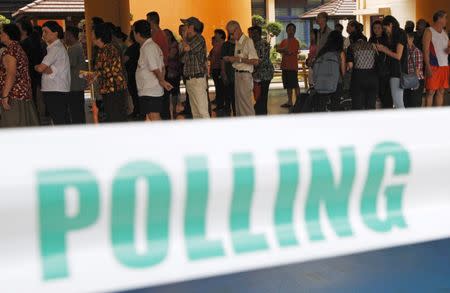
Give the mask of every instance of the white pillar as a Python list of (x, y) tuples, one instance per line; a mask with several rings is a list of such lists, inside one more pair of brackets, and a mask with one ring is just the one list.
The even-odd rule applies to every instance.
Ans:
[(266, 0), (266, 16), (267, 22), (273, 22), (276, 20), (275, 11), (275, 1), (277, 0)]

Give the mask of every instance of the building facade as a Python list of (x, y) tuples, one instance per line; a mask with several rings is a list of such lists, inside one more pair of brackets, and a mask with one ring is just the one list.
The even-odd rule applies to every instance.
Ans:
[[(333, 0), (251, 0), (252, 15), (262, 15), (268, 22), (276, 21), (282, 23), (284, 28), (289, 23), (294, 23), (297, 28), (297, 32), (296, 37), (304, 43), (309, 44), (310, 32), (312, 28), (310, 21), (299, 19), (304, 13)], [(277, 39), (278, 42), (286, 37), (286, 32), (282, 31), (281, 35)], [(330, 21), (330, 26), (334, 29), (334, 22)]]

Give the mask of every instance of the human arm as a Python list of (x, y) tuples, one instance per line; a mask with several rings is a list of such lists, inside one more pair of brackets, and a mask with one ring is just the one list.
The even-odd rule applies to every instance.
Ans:
[(430, 60), (430, 46), (432, 38), (432, 34), (430, 30), (431, 29), (426, 29), (423, 36), (423, 53), (426, 75), (429, 77), (433, 76), (432, 75), (431, 65)]
[(6, 77), (4, 86), (2, 92), (2, 100), (1, 98), (3, 108), (7, 111), (11, 109), (10, 105), (9, 104), (9, 98), (10, 92), (12, 89), (16, 79), (17, 67), (17, 60), (13, 57), (10, 55), (5, 55), (3, 58), (3, 64), (5, 68), (6, 72)]
[(340, 59), (341, 64), (340, 65), (340, 70), (341, 76), (344, 76), (346, 73), (347, 68), (346, 67), (346, 57), (344, 52), (341, 52), (340, 55), (341, 56)]

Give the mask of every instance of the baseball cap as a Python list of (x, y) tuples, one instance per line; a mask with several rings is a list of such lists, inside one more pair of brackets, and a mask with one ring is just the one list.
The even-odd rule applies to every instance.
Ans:
[(194, 17), (190, 17), (186, 19), (181, 19), (181, 22), (186, 25), (192, 25), (194, 26), (194, 30), (198, 33), (202, 33), (204, 28), (204, 25), (198, 18)]

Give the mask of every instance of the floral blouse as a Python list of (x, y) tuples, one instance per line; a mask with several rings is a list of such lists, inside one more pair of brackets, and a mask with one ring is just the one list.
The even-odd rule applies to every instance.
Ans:
[(32, 99), (31, 81), (30, 77), (28, 59), (24, 51), (18, 42), (12, 42), (0, 55), (2, 61), (0, 65), (0, 90), (5, 86), (6, 76), (7, 76), (6, 69), (3, 64), (3, 58), (7, 55), (9, 55), (16, 59), (17, 64), (17, 68), (15, 81), (13, 86), (9, 94), (9, 97), (14, 99), (23, 100)]
[(106, 44), (103, 48), (98, 49), (98, 54), (96, 60), (95, 69), (99, 75), (100, 94), (109, 94), (127, 90), (127, 82), (123, 72), (121, 57), (120, 52), (111, 44)]
[(253, 75), (254, 81), (269, 81), (273, 79), (274, 73), (274, 67), (270, 59), (270, 54), (271, 46), (267, 41), (261, 40), (253, 43), (258, 55), (260, 62), (255, 68)]

